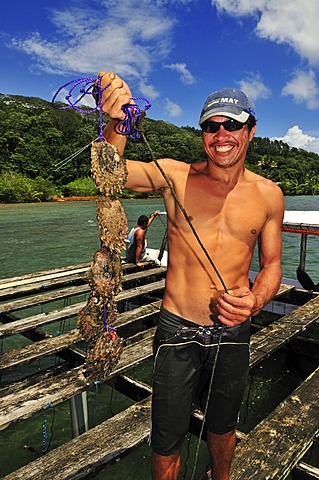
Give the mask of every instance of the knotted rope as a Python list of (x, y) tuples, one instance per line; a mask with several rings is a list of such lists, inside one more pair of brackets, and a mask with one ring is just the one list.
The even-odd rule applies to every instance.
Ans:
[[(109, 87), (110, 83), (104, 87), (101, 86), (102, 77), (98, 77), (98, 79), (90, 77), (85, 77), (73, 80), (61, 86), (54, 95), (51, 102), (52, 106), (57, 110), (66, 110), (72, 108), (80, 112), (88, 114), (99, 110), (99, 137), (100, 141), (104, 141), (103, 132), (103, 121), (102, 100), (103, 92)], [(137, 103), (132, 103), (123, 106), (123, 110), (125, 113), (125, 118), (117, 124), (116, 129), (117, 133), (127, 135), (133, 139), (140, 139), (139, 129), (142, 119), (142, 111)], [(96, 106), (90, 109), (80, 106), (79, 106), (82, 100), (86, 95), (93, 95), (96, 105)], [(65, 99), (69, 105), (59, 106), (56, 105), (57, 98), (60, 93), (69, 87)], [(148, 110), (151, 106), (150, 102), (145, 97), (132, 97), (131, 100), (135, 102), (140, 101), (145, 101), (144, 111)], [(79, 87), (79, 94), (75, 100), (73, 101), (75, 90)]]

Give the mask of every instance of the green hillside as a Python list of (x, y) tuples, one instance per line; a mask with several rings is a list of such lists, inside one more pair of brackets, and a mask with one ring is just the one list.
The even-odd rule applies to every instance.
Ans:
[[(0, 94), (0, 202), (43, 201), (48, 200), (51, 195), (94, 195), (96, 190), (90, 177), (90, 142), (98, 136), (98, 113), (85, 114), (72, 109), (61, 111), (53, 109), (49, 102), (36, 98)], [(247, 157), (247, 168), (279, 183), (285, 195), (319, 195), (319, 155), (295, 148), (291, 148), (281, 141), (271, 141), (267, 138), (256, 137), (251, 144)], [(169, 123), (146, 118), (143, 124), (146, 136), (157, 158), (170, 157), (190, 163), (198, 162), (205, 159), (201, 139), (201, 131), (193, 127), (178, 127)], [(149, 161), (151, 156), (143, 142), (129, 140), (126, 152), (126, 158)], [(87, 145), (83, 152), (76, 156), (73, 155)]]

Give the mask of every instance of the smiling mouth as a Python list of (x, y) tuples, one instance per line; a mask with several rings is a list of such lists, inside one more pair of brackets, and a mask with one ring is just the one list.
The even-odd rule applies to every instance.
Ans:
[(219, 152), (223, 153), (226, 152), (230, 151), (233, 147), (232, 145), (216, 145), (215, 148), (216, 151)]

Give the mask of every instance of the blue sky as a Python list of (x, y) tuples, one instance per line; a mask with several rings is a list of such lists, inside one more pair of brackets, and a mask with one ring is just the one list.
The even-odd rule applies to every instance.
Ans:
[(224, 87), (240, 88), (254, 99), (258, 118), (257, 136), (282, 139), (291, 145), (319, 153), (319, 0), (68, 0), (11, 0), (0, 4), (0, 32), (1, 52), (0, 93), (35, 96), (49, 101), (60, 86), (79, 77), (95, 77), (99, 71), (115, 71), (129, 83), (134, 95), (147, 97), (153, 106), (148, 112), (148, 117), (165, 120), (180, 126), (186, 125), (197, 126), (200, 110), (206, 98), (211, 92)]

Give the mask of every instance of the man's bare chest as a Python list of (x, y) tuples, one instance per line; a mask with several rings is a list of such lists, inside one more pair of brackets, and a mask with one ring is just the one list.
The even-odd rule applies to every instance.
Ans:
[[(213, 182), (206, 181), (196, 182), (187, 182), (182, 197), (183, 205), (194, 227), (205, 236), (210, 235), (220, 235), (229, 236), (250, 242), (250, 240), (257, 237), (261, 231), (267, 219), (267, 206), (264, 198), (261, 197), (256, 189), (249, 187), (246, 188), (236, 185), (233, 189), (226, 186), (221, 186)], [(183, 218), (179, 214), (180, 227), (184, 225)]]

